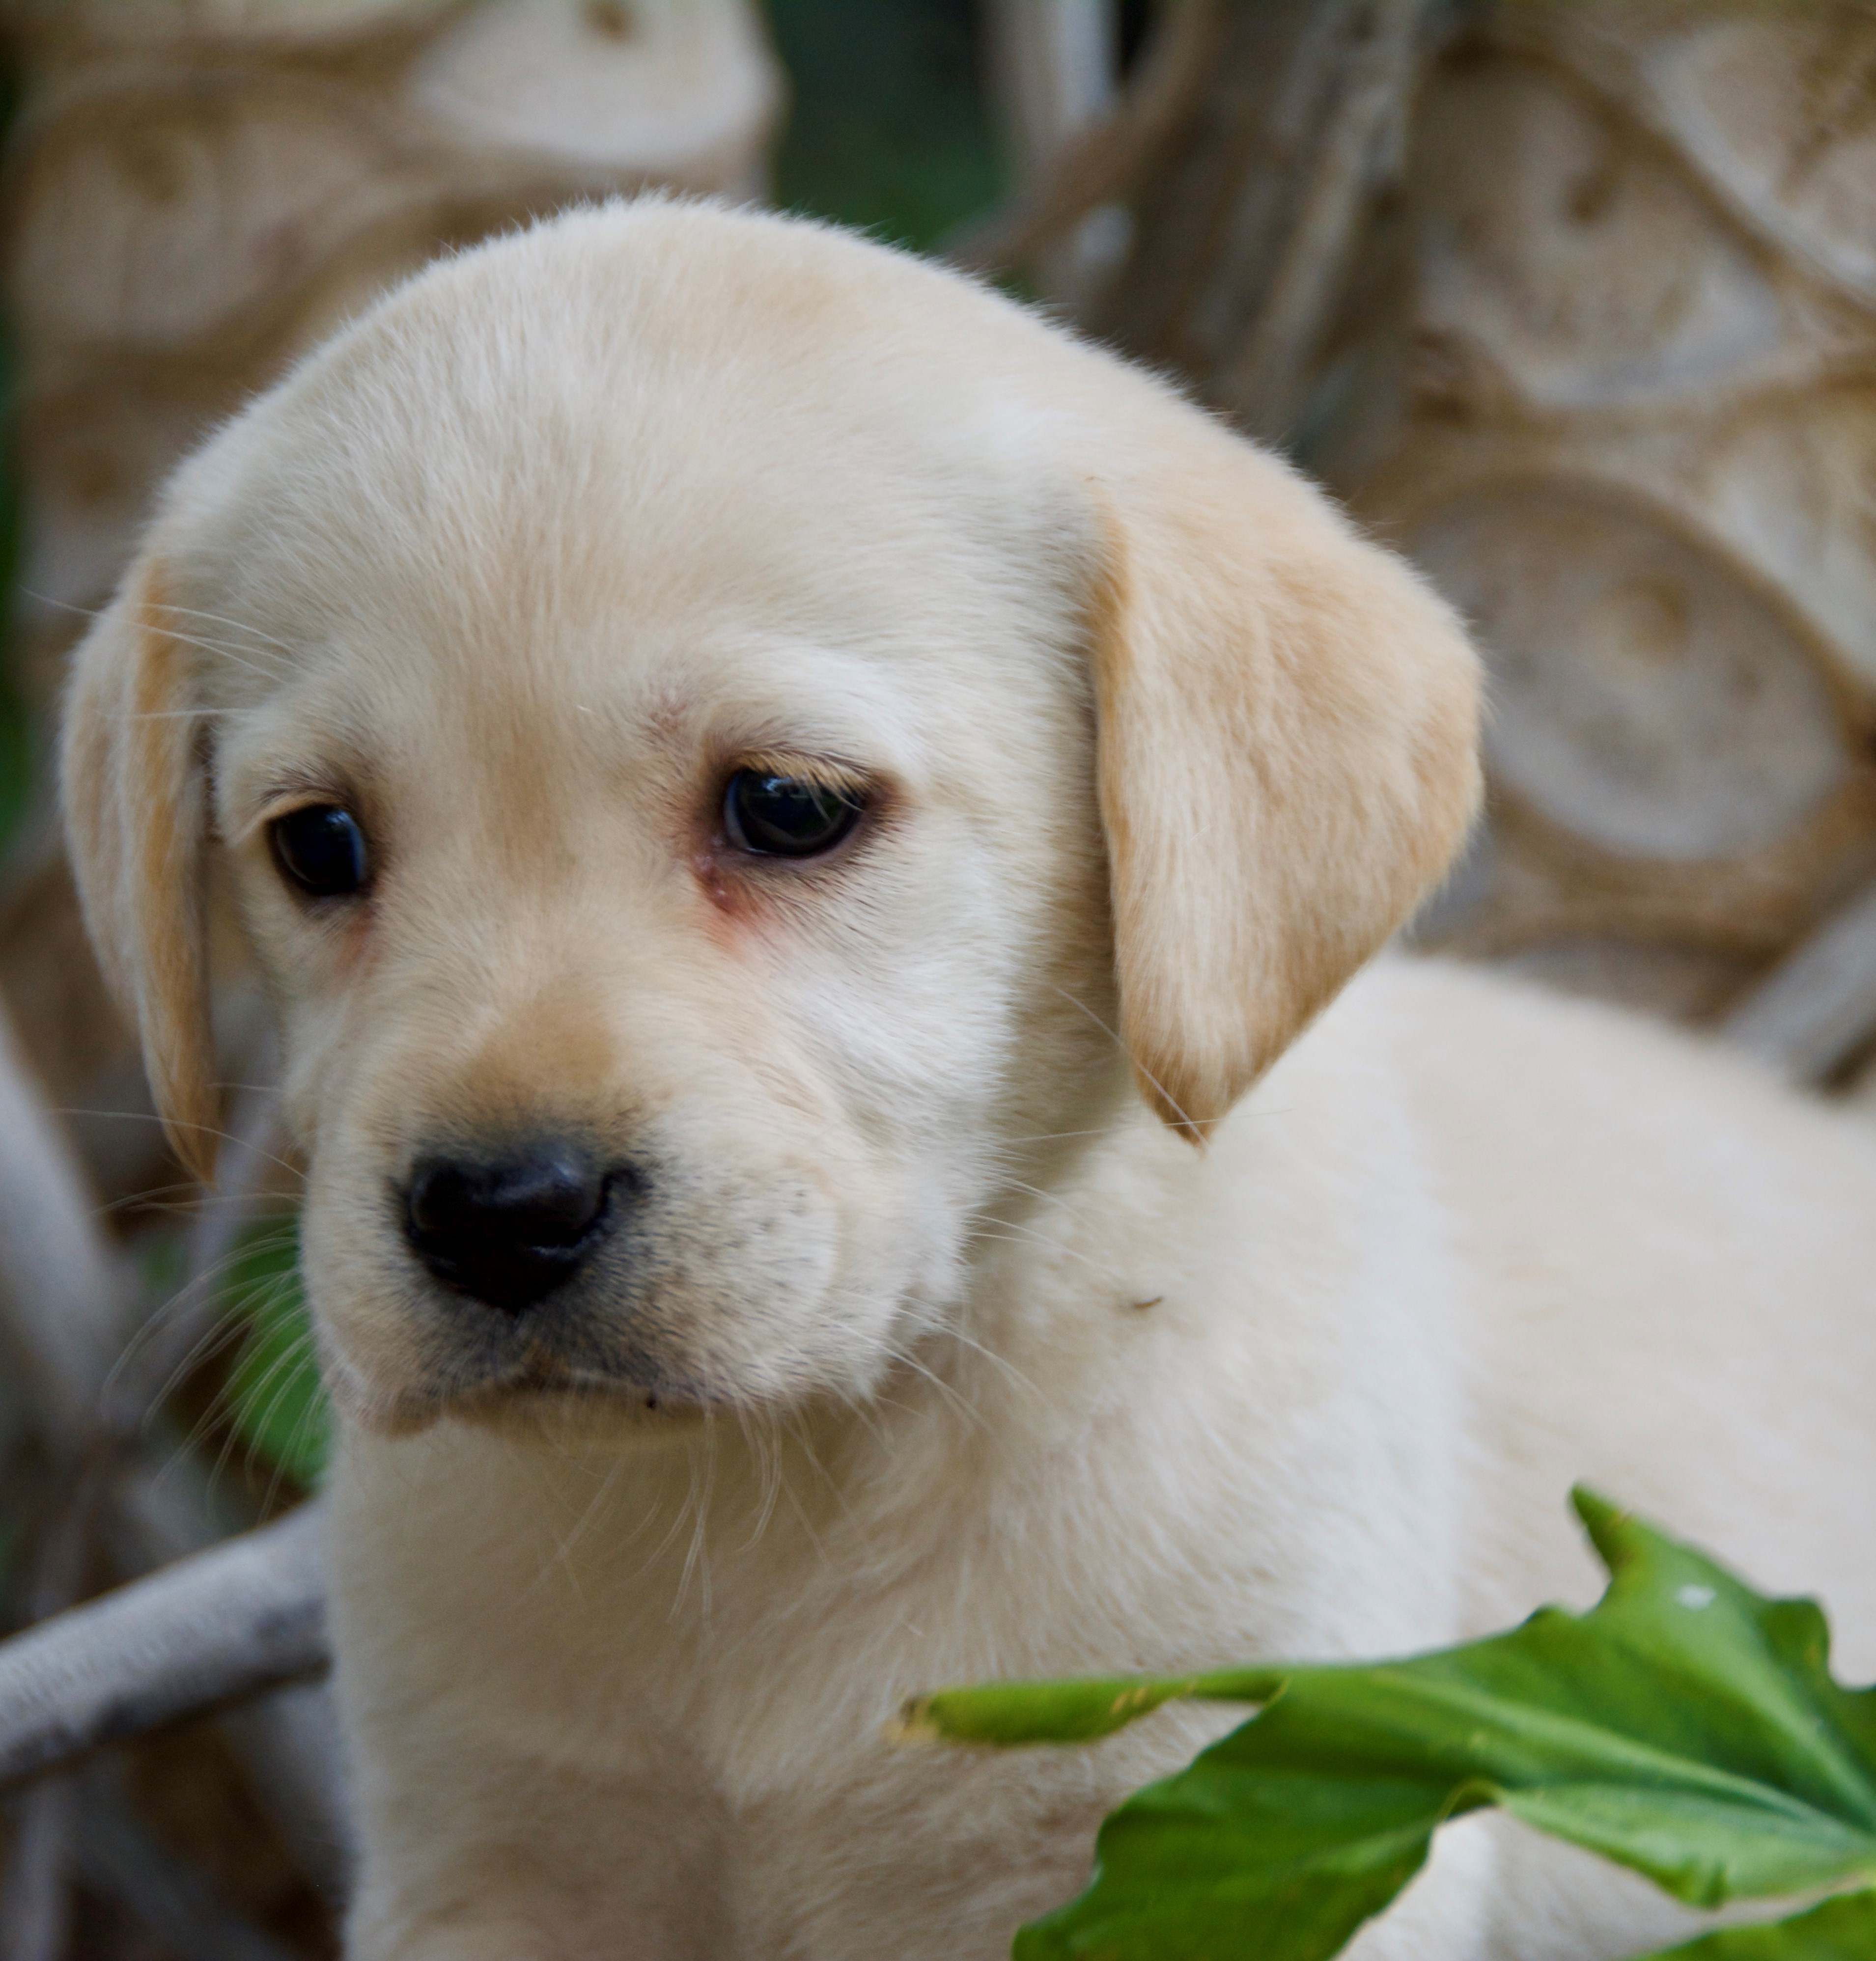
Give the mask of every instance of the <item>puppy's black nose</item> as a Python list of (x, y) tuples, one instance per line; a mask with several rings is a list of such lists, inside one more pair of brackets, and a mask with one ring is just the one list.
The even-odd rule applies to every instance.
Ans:
[(614, 1194), (621, 1177), (595, 1169), (582, 1155), (564, 1146), (550, 1146), (498, 1162), (430, 1157), (416, 1165), (406, 1198), (406, 1229), (413, 1247), (432, 1275), (465, 1294), (510, 1313), (522, 1312), (572, 1277), (614, 1223)]

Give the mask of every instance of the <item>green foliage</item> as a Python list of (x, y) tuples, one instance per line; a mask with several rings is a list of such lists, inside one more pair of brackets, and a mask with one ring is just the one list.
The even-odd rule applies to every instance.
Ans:
[(1813, 1910), (1773, 1922), (1725, 1930), (1700, 1937), (1654, 1958), (1655, 1961), (1868, 1961), (1876, 1952), (1876, 1891), (1861, 1890), (1827, 1901)]
[(330, 1441), (330, 1414), (317, 1371), (311, 1328), (298, 1278), (297, 1232), (275, 1227), (250, 1239), (231, 1271), (225, 1299), (247, 1323), (227, 1385), (228, 1408), (233, 1426), (247, 1447), (302, 1484), (315, 1486), (323, 1473)]
[[(1424, 1864), (1438, 1825), (1486, 1805), (1641, 1872), (1679, 1899), (1702, 1908), (1876, 1880), (1876, 1692), (1849, 1692), (1831, 1679), (1823, 1616), (1810, 1601), (1767, 1601), (1702, 1554), (1580, 1491), (1576, 1507), (1612, 1578), (1601, 1602), (1585, 1615), (1546, 1608), (1511, 1633), (1445, 1651), (1382, 1665), (1250, 1669), (1178, 1678), (1131, 1678), (943, 1692), (907, 1711), (909, 1731), (998, 1745), (1092, 1741), (1176, 1697), (1261, 1703), (1262, 1711), (1179, 1774), (1130, 1798), (1102, 1827), (1095, 1882), (1080, 1899), (1021, 1931), (1016, 1961), (1197, 1961), (1255, 1954), (1259, 1961), (1325, 1961), (1397, 1895)], [(1858, 1892), (1791, 1922), (1710, 1937), (1680, 1953), (1698, 1961), (1791, 1961), (1876, 1950), (1876, 1894)]]
[(783, 207), (835, 219), (917, 248), (929, 248), (962, 220), (994, 203), (1003, 191), (1002, 171), (982, 96), (969, 7), (961, 0), (770, 0), (771, 31), (789, 75), (793, 102), (776, 169), (775, 199)]

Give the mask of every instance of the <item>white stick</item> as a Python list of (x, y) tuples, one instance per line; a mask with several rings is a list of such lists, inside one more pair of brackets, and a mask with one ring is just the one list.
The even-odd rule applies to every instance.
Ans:
[[(222, 1733), (247, 1773), (256, 1800), (313, 1886), (330, 1902), (343, 1901), (348, 1880), (351, 1836), (346, 1766), (329, 1683), (308, 1682), (289, 1685), (223, 1712), (219, 1720)], [(182, 1461), (128, 1480), (110, 1523), (107, 1539), (120, 1571), (142, 1574), (190, 1557), (237, 1529), (217, 1517), (213, 1481), (201, 1467)]]
[(123, 1341), (126, 1290), (98, 1225), (97, 1206), (65, 1135), (50, 1115), (18, 1052), (10, 1019), (0, 1012), (0, 1332), (30, 1385), (30, 1411), (56, 1453), (74, 1456), (97, 1424), (101, 1388)]
[(1796, 1081), (1820, 1083), (1876, 1035), (1876, 887), (1868, 888), (1798, 945), (1718, 1025), (1721, 1035)]
[(275, 1524), (238, 1537), (34, 1627), (0, 1647), (0, 1787), (56, 1768), (101, 1746), (315, 1673), (326, 1664), (322, 1519), (316, 1501)]

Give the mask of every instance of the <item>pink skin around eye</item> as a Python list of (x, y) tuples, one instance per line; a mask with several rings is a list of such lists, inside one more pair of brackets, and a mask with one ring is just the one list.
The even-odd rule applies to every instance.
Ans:
[(723, 834), (720, 791), (699, 827), (704, 835), (690, 855), (692, 874), (710, 908), (704, 924), (713, 940), (729, 952), (741, 952), (748, 935), (767, 923), (771, 911), (758, 882), (743, 873), (743, 861)]
[(735, 919), (747, 912), (752, 896), (742, 882), (732, 878), (715, 849), (707, 847), (694, 853), (691, 865), (698, 886), (714, 910), (726, 919)]
[[(709, 907), (704, 923), (712, 940), (730, 952), (746, 952), (751, 935), (766, 937), (769, 931), (786, 923), (789, 869), (796, 869), (805, 876), (812, 871), (812, 863), (777, 870), (781, 884), (755, 870), (748, 857), (729, 843), (713, 811), (708, 837), (693, 850), (690, 860), (693, 875)], [(866, 805), (869, 820), (877, 823), (879, 803), (876, 792), (869, 791)]]
[(713, 845), (696, 850), (691, 860), (694, 878), (708, 906), (702, 923), (710, 939), (728, 952), (743, 952), (750, 935), (759, 933), (770, 923), (772, 912), (753, 880), (739, 875), (726, 863), (720, 850)]

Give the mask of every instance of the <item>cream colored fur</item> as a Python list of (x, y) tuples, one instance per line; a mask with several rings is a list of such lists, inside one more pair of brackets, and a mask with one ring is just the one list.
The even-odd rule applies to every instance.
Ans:
[[(215, 1111), (205, 1005), (211, 894), (230, 904), (282, 1023), (289, 1112), (310, 1159), (305, 1271), (342, 1430), (333, 1480), (335, 1627), (364, 1838), (350, 1951), (364, 1959), (993, 1957), (1019, 1921), (1077, 1889), (1102, 1813), (1233, 1718), (1175, 1709), (1091, 1751), (986, 1755), (895, 1747), (885, 1727), (904, 1697), (959, 1679), (1384, 1653), (1452, 1640), (1594, 1589), (1564, 1500), (1586, 1477), (1779, 1587), (1821, 1590), (1862, 1665), (1876, 1657), (1876, 1143), (1693, 1042), (1451, 968), (1382, 959), (1323, 1010), (1440, 874), (1475, 798), (1472, 659), (1440, 604), (1295, 477), (1139, 375), (964, 281), (806, 225), (653, 201), (575, 216), (442, 265), (380, 305), (215, 438), (174, 481), (120, 596), (78, 655), (65, 752), (75, 858), (99, 947), (141, 1020), (157, 1092), (198, 1162)], [(646, 1170), (627, 1253), (601, 1258), (538, 1341), (429, 1281), (401, 1237), (397, 1188), (425, 1148), (532, 1129), (572, 1129)], [(1369, 1961), (1619, 1955), (1679, 1923), (1638, 1883), (1469, 1822), (1405, 1904), (1364, 1937)], [(777, 754), (860, 773), (874, 799), (854, 843), (824, 864), (751, 865), (716, 827), (727, 773)], [(369, 898), (310, 907), (286, 892), (265, 843), (271, 817), (321, 800), (359, 812), (378, 866)]]

